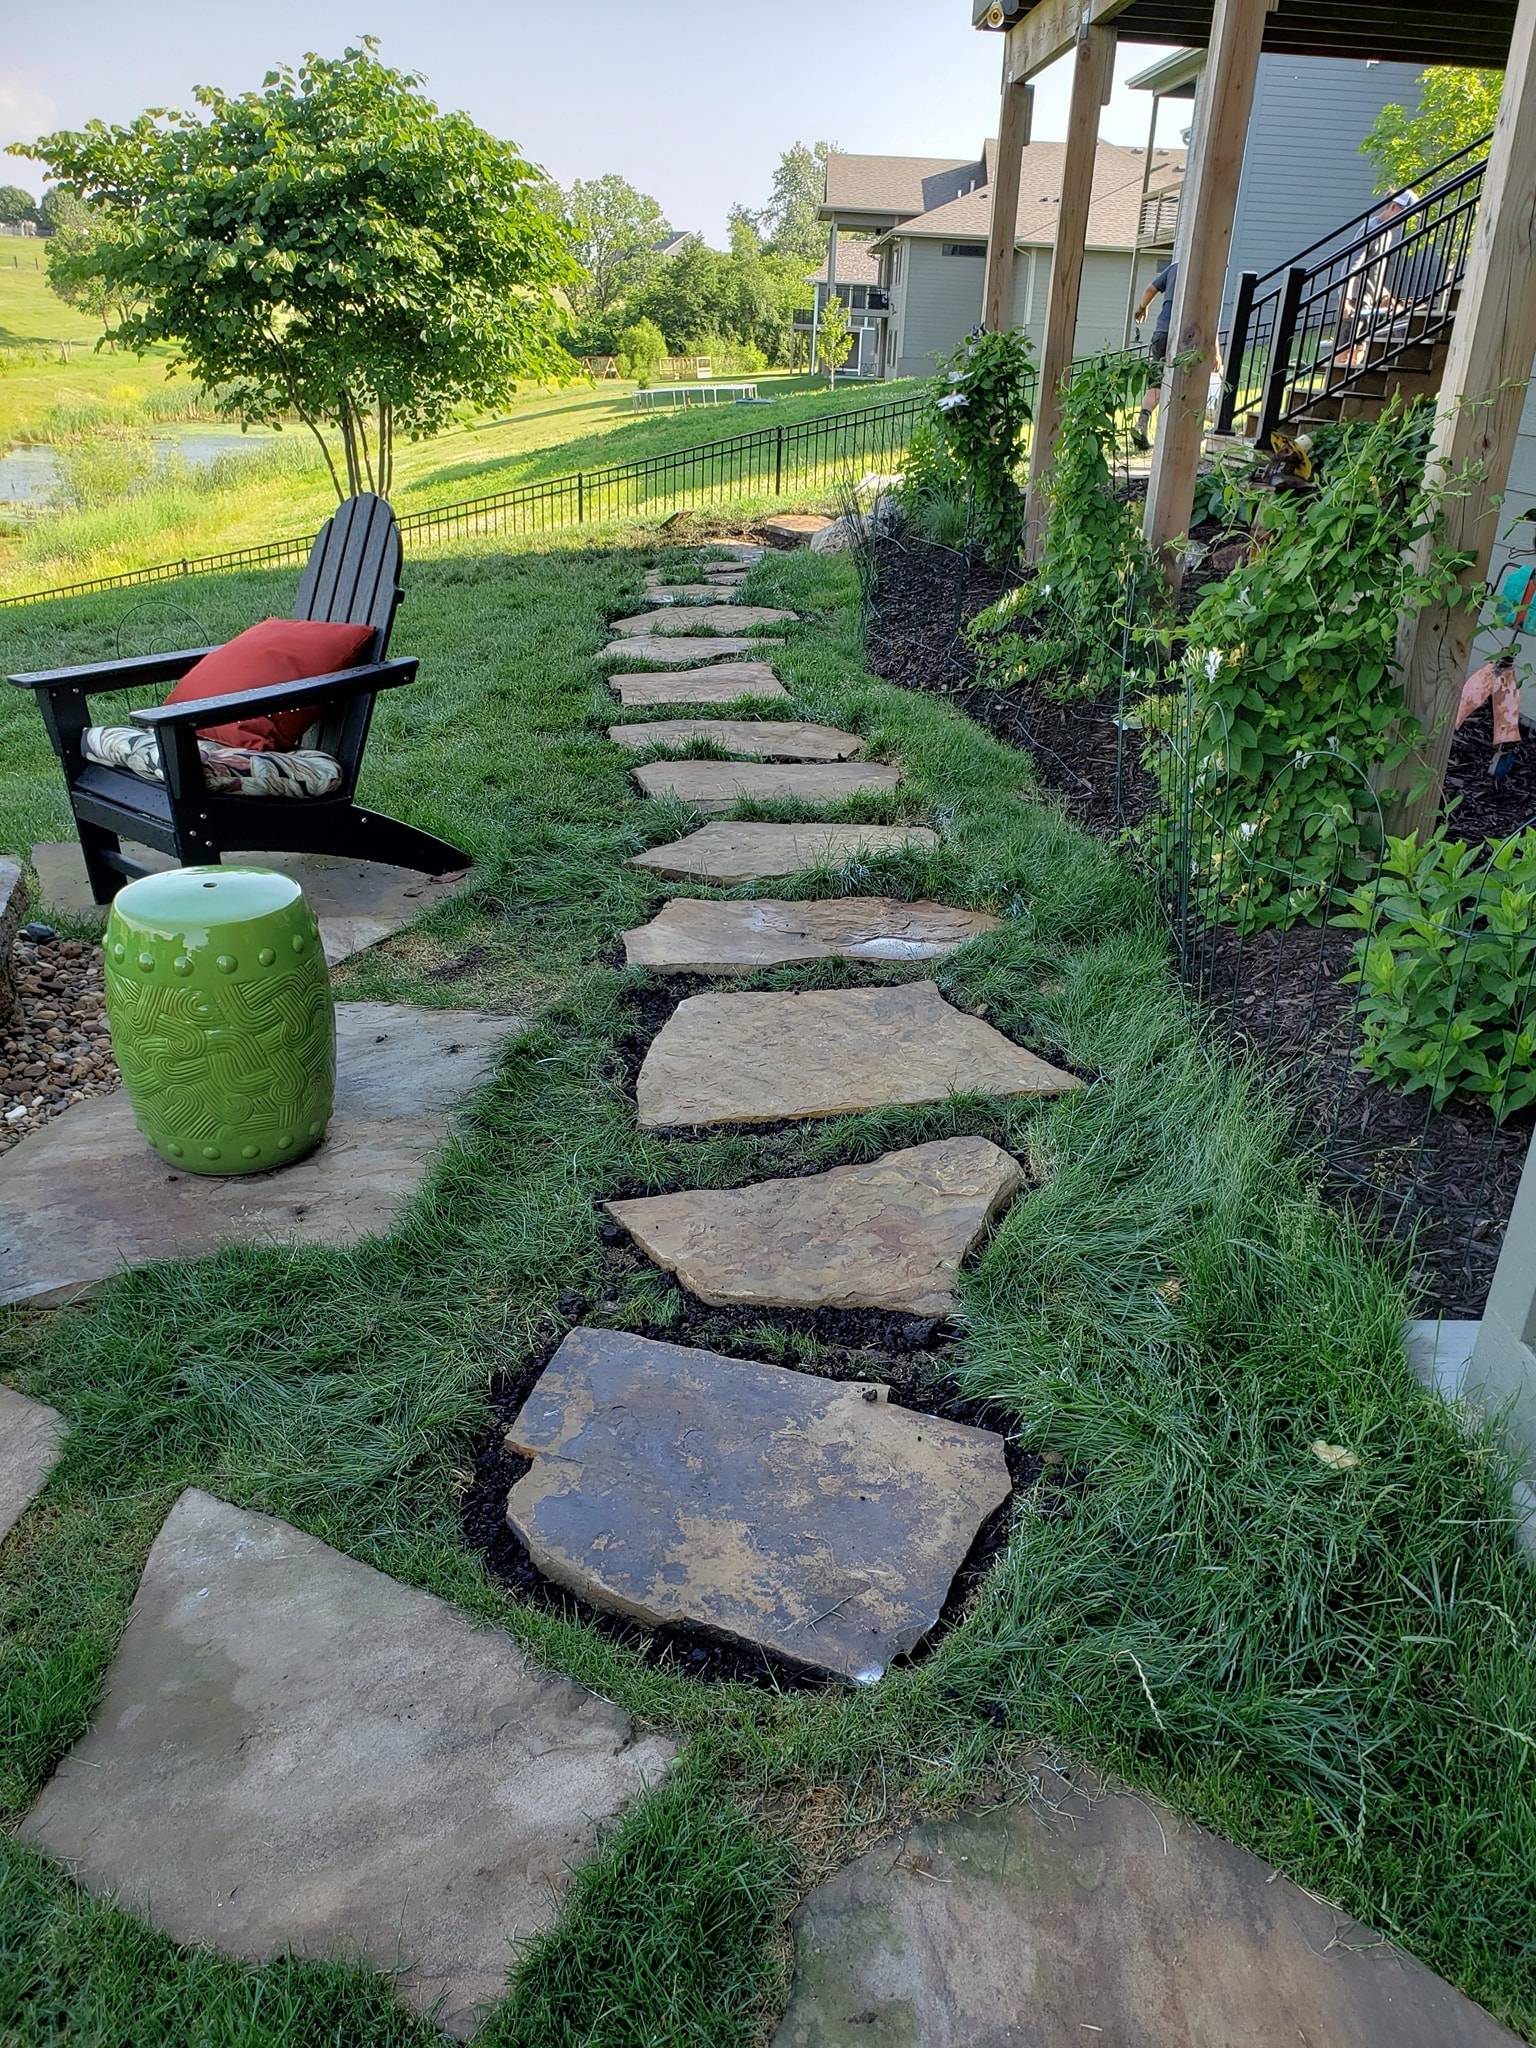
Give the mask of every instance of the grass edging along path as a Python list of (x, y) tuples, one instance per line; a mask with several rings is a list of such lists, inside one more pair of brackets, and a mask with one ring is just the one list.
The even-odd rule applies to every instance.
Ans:
[[(733, 1185), (759, 1176), (783, 1139), (752, 1132), (665, 1139), (636, 1132), (618, 1050), (641, 977), (612, 966), (614, 937), (670, 892), (621, 862), (686, 822), (678, 807), (642, 804), (602, 730), (616, 714), (594, 666), (605, 615), (632, 609), (651, 533), (576, 548), (462, 553), (414, 563), (396, 642), (422, 658), (421, 683), (379, 708), (368, 781), (378, 803), (465, 839), (484, 866), (481, 888), (350, 970), (349, 993), (522, 1010), (534, 1018), (398, 1233), (346, 1253), (243, 1251), (133, 1275), (78, 1311), (12, 1319), (0, 1376), (63, 1409), (75, 1426), (53, 1483), (0, 1552), (6, 1813), (19, 1812), (87, 1719), (153, 1532), (184, 1484), (274, 1514), (507, 1628), (549, 1663), (690, 1740), (683, 1768), (620, 1828), (480, 2039), (490, 2044), (743, 2045), (758, 2040), (780, 1994), (784, 1914), (803, 1885), (908, 1811), (1021, 1788), (1032, 1747), (1084, 1756), (1168, 1797), (1394, 1937), (1517, 2027), (1536, 2028), (1533, 1584), (1511, 1541), (1498, 1459), (1417, 1388), (1402, 1359), (1397, 1278), (1310, 1194), (1262, 1085), (1192, 1039), (1149, 898), (1116, 856), (1035, 798), (1028, 762), (943, 705), (863, 672), (852, 564), (831, 556), (770, 557), (746, 594), (808, 614), (776, 661), (800, 715), (859, 730), (910, 779), (862, 815), (928, 817), (945, 831), (944, 850), (802, 885), (933, 897), (1004, 912), (1005, 929), (922, 971), (1009, 1034), (1097, 1079), (1056, 1104), (953, 1104), (804, 1126), (796, 1146), (806, 1168), (969, 1129), (1011, 1146), (1033, 1178), (965, 1281), (961, 1380), (1071, 1482), (1020, 1500), (1016, 1532), (968, 1614), (925, 1660), (864, 1695), (695, 1683), (570, 1615), (509, 1599), (459, 1541), (458, 1499), (484, 1426), (486, 1382), (570, 1318), (665, 1326), (670, 1295), (644, 1270), (617, 1278), (603, 1258), (598, 1201), (617, 1188)], [(21, 2040), (144, 2045), (182, 2037), (298, 2048), (336, 2039), (426, 2043), (371, 1976), (283, 1963), (252, 1973), (160, 1942), (7, 1842), (0, 1913), (0, 2006)], [(0, 848), (64, 824), (33, 708), (1, 698)], [(42, 666), (98, 649), (112, 602), (12, 615), (5, 667)], [(253, 575), (203, 587), (192, 600), (215, 635), (287, 602), (291, 578)], [(836, 984), (837, 967), (776, 972), (748, 986)], [(814, 1370), (817, 1339), (800, 1334), (792, 1355)]]

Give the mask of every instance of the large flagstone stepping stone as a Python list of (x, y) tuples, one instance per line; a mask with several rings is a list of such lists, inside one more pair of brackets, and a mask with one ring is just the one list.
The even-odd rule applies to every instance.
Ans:
[[(715, 582), (672, 584), (648, 581), (645, 586), (644, 603), (655, 606), (716, 604), (719, 600), (721, 587)], [(743, 579), (733, 578), (727, 588)]]
[(887, 853), (930, 850), (939, 846), (938, 836), (930, 827), (742, 821), (709, 824), (680, 840), (629, 857), (627, 865), (648, 869), (666, 878), (699, 881), (726, 887), (756, 880), (784, 877), (822, 865), (843, 865)]
[(870, 1685), (929, 1632), (980, 1525), (1010, 1494), (1001, 1437), (891, 1404), (882, 1385), (843, 1383), (606, 1330), (577, 1329), (564, 1340), (508, 1432), (507, 1447), (534, 1462), (509, 1495), (508, 1520), (541, 1571), (595, 1604), (651, 1624), (692, 1623), (809, 1668)]
[(710, 1125), (838, 1115), (881, 1106), (941, 1101), (953, 1094), (1054, 1096), (1080, 1087), (1083, 1083), (1015, 1044), (985, 1021), (950, 1006), (931, 981), (890, 988), (698, 995), (681, 1002), (647, 1051), (636, 1085), (638, 1119), (645, 1128)]
[(986, 1139), (969, 1135), (892, 1152), (874, 1161), (801, 1178), (770, 1180), (734, 1190), (703, 1190), (609, 1202), (604, 1206), (657, 1264), (674, 1273), (688, 1292), (715, 1306), (758, 1305), (799, 1308), (872, 1308), (927, 1317), (950, 1315), (955, 1305), (953, 1285), (961, 1263), (1024, 1182), (1015, 1159)]
[(0, 1541), (10, 1532), (31, 1500), (38, 1494), (60, 1456), (67, 1425), (57, 1411), (8, 1387), (0, 1385)]
[(1065, 2048), (1073, 2042), (1131, 2048), (1512, 2048), (1517, 2039), (1453, 1988), (1332, 1907), (1310, 1897), (1255, 1856), (1195, 1827), (1145, 1797), (1093, 1781), (1093, 1800), (1046, 1770), (1043, 1806), (1021, 1805), (920, 1823), (872, 1848), (808, 1895), (793, 1918), (796, 1975), (773, 2048), (1005, 2048)]
[(628, 749), (683, 747), (697, 741), (711, 742), (725, 752), (758, 759), (803, 762), (837, 762), (857, 755), (863, 743), (859, 735), (829, 727), (797, 721), (702, 719), (673, 719), (610, 725), (608, 739)]
[(669, 636), (660, 633), (617, 638), (601, 652), (604, 662), (618, 657), (626, 663), (662, 665), (668, 664), (710, 662), (720, 657), (753, 657), (762, 649), (784, 646), (782, 638), (726, 634), (690, 637), (680, 632)]
[[(269, 869), (291, 876), (301, 887), (318, 920), (326, 959), (331, 965), (390, 936), (414, 922), (424, 910), (465, 888), (470, 877), (434, 878), (395, 865), (332, 856), (278, 852), (250, 852), (236, 856), (227, 864)], [(106, 909), (93, 901), (77, 841), (42, 843), (31, 849), (40, 900), (55, 910), (76, 916), (105, 919)], [(125, 841), (123, 850), (146, 868), (160, 872), (179, 865), (169, 855)]]
[(840, 802), (858, 794), (892, 792), (901, 782), (901, 769), (888, 764), (839, 762), (827, 763), (722, 762), (704, 759), (644, 763), (630, 771), (648, 797), (677, 799), (706, 814), (728, 812), (744, 799), (764, 801), (799, 801), (815, 805)]
[(701, 632), (742, 633), (795, 621), (798, 615), (791, 610), (768, 606), (741, 605), (725, 602), (681, 608), (675, 619), (651, 610), (610, 621), (610, 629), (614, 634), (625, 637)]
[(400, 1997), (422, 2012), (443, 2001), (439, 2024), (464, 2039), (503, 1989), (517, 1950), (555, 1919), (573, 1864), (592, 1853), (599, 1824), (619, 1814), (668, 1769), (675, 1747), (581, 1687), (538, 1669), (508, 1637), (268, 1516), (244, 1512), (195, 1489), (182, 1494), (153, 1544), (92, 1730), (66, 1757), (19, 1830), (23, 1839), (65, 1861), (76, 1880), (182, 1942), (207, 1944), (242, 1958), (359, 1956), (391, 1974)]
[(228, 1242), (342, 1244), (388, 1230), (417, 1190), (448, 1127), (453, 1106), (488, 1077), (498, 1045), (519, 1026), (517, 1018), (389, 1004), (345, 1002), (337, 1005), (338, 1069), (335, 1113), (325, 1141), (307, 1158), (273, 1173), (223, 1178), (178, 1173), (154, 1154), (135, 1126), (123, 1090), (76, 1103), (0, 1158), (0, 1303), (58, 1301), (121, 1270), (154, 1260), (199, 1257)]
[(987, 913), (955, 909), (928, 901), (907, 902), (889, 898), (850, 897), (794, 902), (768, 898), (723, 902), (697, 898), (670, 898), (649, 924), (624, 934), (627, 964), (674, 972), (729, 974), (835, 958), (869, 961), (925, 960), (941, 956), (977, 936), (1000, 926), (1002, 920)]
[(640, 671), (610, 675), (608, 684), (627, 708), (664, 704), (731, 704), (742, 698), (787, 699), (790, 694), (766, 661), (726, 661), (707, 667), (663, 673)]
[(720, 564), (722, 568), (738, 565), (751, 565), (761, 561), (767, 552), (763, 546), (749, 543), (710, 542), (706, 544), (715, 556), (725, 558)]

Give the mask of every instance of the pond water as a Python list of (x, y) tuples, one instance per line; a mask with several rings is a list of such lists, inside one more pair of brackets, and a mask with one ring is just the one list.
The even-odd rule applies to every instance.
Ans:
[[(51, 500), (59, 475), (54, 449), (46, 443), (13, 447), (0, 454), (0, 504), (43, 506)], [(255, 452), (270, 445), (270, 435), (242, 434), (238, 428), (213, 428), (177, 433), (169, 433), (154, 437), (152, 444), (159, 457), (175, 455), (192, 467), (205, 467), (219, 457), (232, 452)]]

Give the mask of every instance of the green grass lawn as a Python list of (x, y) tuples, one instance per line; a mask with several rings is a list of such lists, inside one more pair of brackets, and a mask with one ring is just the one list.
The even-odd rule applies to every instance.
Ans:
[[(1521, 2030), (1536, 2030), (1535, 1588), (1513, 1542), (1501, 1460), (1418, 1388), (1402, 1357), (1400, 1276), (1315, 1199), (1265, 1085), (1192, 1037), (1151, 898), (1126, 865), (1038, 797), (1029, 763), (942, 703), (874, 681), (863, 668), (854, 570), (845, 557), (770, 557), (748, 594), (807, 614), (777, 659), (798, 715), (856, 728), (907, 780), (861, 815), (938, 822), (942, 850), (806, 879), (800, 890), (934, 896), (1003, 913), (1004, 927), (937, 966), (945, 993), (1093, 1082), (1059, 1102), (966, 1102), (688, 1141), (638, 1132), (614, 1052), (642, 974), (611, 965), (614, 937), (670, 892), (621, 862), (686, 822), (680, 808), (642, 803), (602, 730), (615, 710), (593, 667), (606, 616), (632, 607), (657, 538), (638, 528), (505, 551), (474, 545), (413, 562), (395, 646), (423, 657), (419, 684), (379, 706), (365, 795), (474, 849), (479, 885), (345, 971), (344, 994), (519, 1010), (528, 1020), (399, 1229), (346, 1252), (247, 1250), (140, 1271), (78, 1309), (10, 1318), (0, 1375), (66, 1412), (74, 1429), (50, 1486), (0, 1552), (0, 1801), (17, 1816), (88, 1720), (154, 1530), (186, 1484), (275, 1515), (505, 1628), (542, 1659), (685, 1740), (681, 1769), (618, 1828), (480, 2038), (492, 2048), (749, 2048), (782, 1997), (786, 1913), (809, 1882), (909, 1814), (1023, 1791), (1032, 1755), (1082, 1756), (1168, 1798), (1395, 1938)], [(618, 1326), (666, 1323), (676, 1294), (604, 1266), (596, 1205), (614, 1186), (725, 1186), (959, 1132), (988, 1134), (1026, 1161), (1031, 1182), (964, 1281), (960, 1377), (1031, 1450), (1058, 1452), (1073, 1483), (1024, 1495), (1007, 1549), (964, 1618), (927, 1659), (863, 1694), (703, 1686), (601, 1632), (510, 1597), (458, 1542), (458, 1501), (493, 1375), (562, 1323), (556, 1298), (572, 1290)], [(369, 1973), (282, 1962), (256, 1970), (175, 1948), (8, 1841), (0, 1861), (0, 2033), (24, 2047), (157, 2048), (169, 2040), (276, 2048), (432, 2041)], [(29, 700), (0, 697), (0, 850), (67, 829), (56, 778)], [(107, 649), (123, 597), (6, 614), (7, 667), (56, 665)], [(169, 595), (219, 635), (287, 602), (290, 574), (213, 579)], [(832, 966), (760, 976), (750, 987), (838, 985), (847, 972)], [(133, 616), (128, 649), (165, 637), (170, 610)], [(1351, 1470), (1318, 1459), (1317, 1440), (1350, 1450)], [(816, 1370), (824, 1351), (797, 1339), (794, 1362)]]

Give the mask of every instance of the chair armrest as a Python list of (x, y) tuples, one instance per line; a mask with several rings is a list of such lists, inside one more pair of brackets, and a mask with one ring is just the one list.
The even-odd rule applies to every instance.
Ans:
[(158, 682), (179, 680), (188, 670), (216, 648), (208, 647), (137, 657), (58, 670), (9, 675), (8, 681), (16, 686), (41, 691), (64, 689), (106, 691), (150, 685)]
[(299, 679), (240, 692), (132, 711), (129, 715), (135, 724), (154, 730), (189, 726), (199, 727), (226, 722), (233, 715), (271, 712), (305, 705), (331, 697), (356, 695), (404, 685), (414, 680), (419, 664), (417, 657), (407, 657), (355, 667), (323, 676)]

